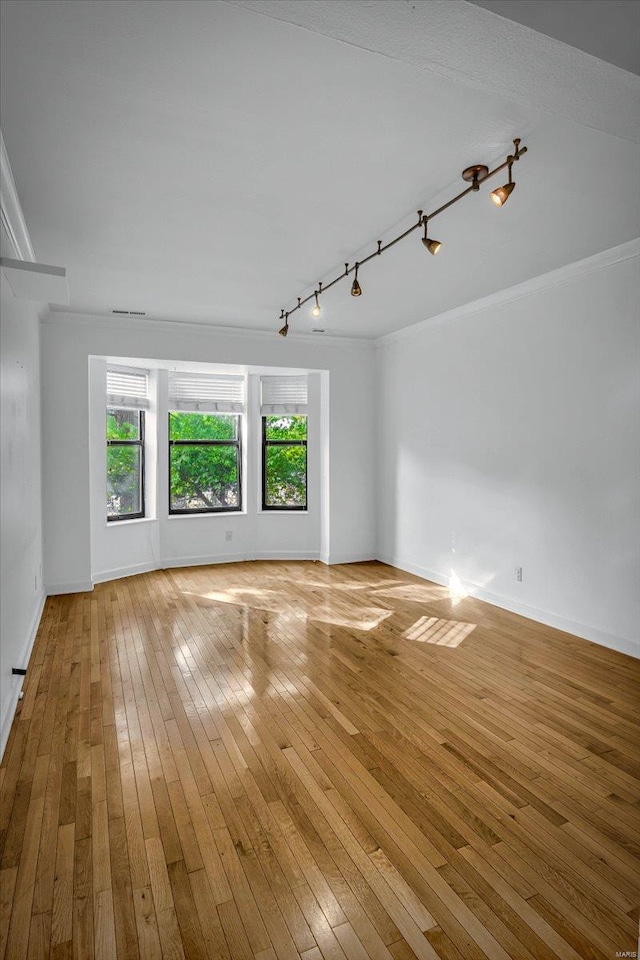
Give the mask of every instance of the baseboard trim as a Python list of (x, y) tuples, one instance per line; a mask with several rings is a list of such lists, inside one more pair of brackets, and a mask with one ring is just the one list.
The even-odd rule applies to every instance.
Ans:
[(279, 560), (283, 561), (292, 560), (297, 560), (316, 561), (320, 560), (320, 555), (318, 551), (295, 551), (291, 552), (269, 551), (259, 551), (254, 553), (247, 559), (264, 560)]
[(98, 573), (93, 576), (93, 584), (100, 583), (123, 578), (155, 570), (160, 568), (158, 563), (151, 562), (144, 563), (116, 568)]
[(47, 596), (59, 595), (86, 592), (91, 592), (93, 589), (93, 581), (75, 581), (73, 582), (52, 582), (45, 585)]
[[(188, 557), (165, 558), (155, 562), (147, 562), (129, 566), (125, 566), (97, 573), (93, 577), (93, 584), (106, 582), (156, 570), (196, 566), (214, 565), (259, 560), (293, 561), (300, 560), (318, 561), (321, 555), (316, 551), (260, 551), (249, 554), (230, 554), (200, 555)], [(57, 592), (75, 592), (70, 590), (61, 590)]]
[(327, 565), (336, 565), (375, 561), (377, 558), (374, 552), (370, 553), (354, 554), (337, 554), (321, 555), (320, 559)]
[(228, 554), (200, 555), (188, 557), (168, 557), (157, 561), (122, 567), (96, 573), (93, 577), (93, 584), (88, 588), (82, 585), (63, 584), (54, 586), (60, 589), (49, 589), (48, 594), (78, 592), (85, 589), (92, 589), (94, 584), (123, 578), (155, 570), (197, 566), (224, 564), (259, 560), (290, 561), (320, 561), (328, 565), (344, 564), (375, 561), (376, 557), (373, 553), (345, 555), (332, 555), (322, 554), (317, 551), (256, 551), (248, 554)]
[[(640, 641), (635, 642), (626, 638), (604, 632), (598, 629), (539, 608), (531, 606), (501, 595), (493, 593), (476, 583), (469, 581), (461, 581), (464, 587), (473, 597), (519, 615), (632, 657), (640, 658)], [(381, 554), (377, 558), (382, 562), (424, 579), (445, 586), (449, 585), (449, 577), (419, 565)]]
[[(0, 724), (0, 760), (2, 760), (12, 724), (14, 719), (19, 697), (24, 681), (21, 676), (13, 676), (10, 691), (3, 708)], [(27, 667), (40, 623), (47, 595), (43, 591), (40, 595), (29, 630), (16, 664), (11, 666)]]
[(250, 562), (256, 560), (317, 560), (319, 556), (317, 552), (275, 551), (259, 551), (245, 554), (230, 554), (208, 555), (183, 558), (167, 558), (161, 561), (160, 568), (165, 569), (177, 567), (211, 565), (241, 562)]

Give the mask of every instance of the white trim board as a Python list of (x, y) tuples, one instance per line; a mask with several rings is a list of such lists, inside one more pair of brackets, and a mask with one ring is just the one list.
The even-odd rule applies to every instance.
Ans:
[[(94, 327), (99, 322), (109, 330), (117, 329), (130, 330), (134, 327), (154, 331), (186, 332), (205, 336), (209, 338), (213, 335), (217, 337), (234, 339), (256, 339), (273, 341), (275, 335), (273, 331), (218, 325), (206, 321), (163, 319), (113, 316), (108, 314), (99, 314), (49, 310), (41, 317), (41, 323), (65, 325), (85, 325), (89, 320)], [(375, 338), (359, 338), (330, 335), (298, 334), (291, 333), (284, 342), (283, 349), (286, 349), (286, 343), (295, 342), (312, 342), (319, 346), (323, 345), (337, 348), (352, 347), (374, 349)]]
[(91, 592), (93, 589), (93, 583), (90, 579), (89, 581), (57, 582), (46, 583), (45, 586), (47, 596), (51, 596), (85, 592)]
[(2, 224), (17, 259), (25, 261), (35, 262), (36, 258), (21, 205), (3, 137), (0, 130), (0, 216)]
[(242, 562), (249, 562), (259, 560), (292, 561), (300, 560), (319, 561), (321, 557), (317, 551), (260, 551), (246, 554), (230, 554), (200, 555), (191, 557), (167, 558), (156, 561), (121, 567), (99, 572), (93, 575), (93, 584), (106, 582), (157, 570), (168, 570), (191, 566), (203, 566)]
[(320, 558), (326, 565), (340, 565), (375, 561), (377, 558), (374, 551), (369, 553), (355, 554), (323, 554)]
[[(301, 334), (291, 334), (288, 341), (311, 342), (319, 346), (381, 349), (396, 342), (411, 338), (434, 327), (466, 317), (490, 308), (526, 298), (553, 287), (570, 282), (617, 263), (640, 257), (640, 237), (540, 275), (482, 298), (477, 299), (377, 338), (362, 338)], [(188, 332), (209, 337), (213, 335), (228, 338), (273, 340), (273, 332), (242, 327), (219, 326), (205, 322), (166, 320), (147, 318), (125, 318), (102, 314), (53, 311), (49, 309), (41, 319), (41, 323), (84, 326), (89, 321), (102, 324), (109, 329), (131, 330), (132, 326), (144, 329)]]
[(147, 562), (128, 566), (124, 566), (97, 573), (92, 576), (93, 585), (153, 571), (163, 567), (157, 562)]
[(437, 326), (455, 321), (488, 309), (532, 296), (551, 288), (574, 281), (602, 269), (615, 264), (640, 257), (640, 237), (586, 258), (566, 265), (518, 284), (444, 312), (378, 338), (375, 342), (375, 348), (380, 349), (390, 344), (412, 338)]
[(58, 584), (52, 585), (55, 589), (48, 588), (48, 595), (67, 593), (82, 592), (88, 589), (93, 589), (93, 585), (157, 570), (166, 570), (191, 566), (202, 566), (267, 560), (280, 561), (302, 561), (321, 562), (327, 565), (344, 564), (373, 561), (377, 558), (373, 554), (341, 555), (322, 555), (317, 551), (258, 551), (245, 554), (222, 554), (167, 558), (152, 562), (120, 567), (98, 572), (93, 575), (91, 587), (87, 588), (85, 584)]
[[(463, 585), (472, 597), (527, 618), (635, 658), (640, 658), (640, 643), (601, 631), (596, 628), (571, 620), (551, 612), (527, 605), (490, 592), (481, 586), (469, 581), (462, 581)], [(444, 586), (449, 586), (449, 577), (408, 561), (380, 554), (377, 559), (393, 567), (415, 575), (425, 580)]]
[(257, 551), (248, 556), (247, 559), (265, 561), (271, 560), (276, 561), (291, 561), (300, 560), (316, 562), (320, 561), (320, 555), (318, 551), (295, 551), (291, 552), (283, 551)]
[[(0, 760), (2, 759), (15, 715), (20, 693), (25, 679), (20, 676), (13, 676), (11, 689), (6, 701), (2, 706), (2, 712), (0, 724)], [(46, 595), (43, 591), (38, 600), (30, 628), (17, 661), (13, 666), (26, 668), (29, 662), (40, 623), (46, 599)]]

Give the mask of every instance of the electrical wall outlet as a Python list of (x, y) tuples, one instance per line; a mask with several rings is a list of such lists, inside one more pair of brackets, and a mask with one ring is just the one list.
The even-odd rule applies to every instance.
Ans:
[(516, 581), (521, 582), (523, 581), (523, 569), (521, 566), (517, 566), (516, 568), (515, 566), (515, 577)]
[(229, 530), (228, 529), (225, 533), (225, 540), (228, 541), (232, 541), (233, 537), (233, 531)]

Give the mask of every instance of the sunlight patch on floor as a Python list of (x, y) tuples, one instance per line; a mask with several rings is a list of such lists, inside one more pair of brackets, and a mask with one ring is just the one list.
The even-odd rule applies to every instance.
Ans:
[(373, 607), (355, 607), (352, 612), (348, 612), (343, 609), (339, 610), (332, 609), (330, 605), (319, 605), (308, 610), (306, 615), (309, 619), (357, 630), (364, 631), (370, 631), (379, 626), (381, 622), (393, 614), (392, 610)]
[(403, 584), (398, 584), (373, 591), (373, 595), (379, 597), (394, 600), (401, 600), (422, 603), (427, 603), (436, 601), (447, 597), (447, 588), (436, 584), (428, 584), (407, 583)]
[(433, 617), (421, 617), (403, 634), (406, 639), (423, 643), (427, 643), (456, 648), (476, 628), (476, 624), (445, 620)]
[(382, 621), (393, 615), (393, 610), (381, 607), (365, 605), (359, 600), (351, 601), (340, 598), (334, 602), (323, 600), (299, 598), (292, 604), (289, 592), (284, 590), (264, 590), (241, 587), (203, 593), (182, 591), (199, 599), (219, 604), (230, 604), (242, 609), (252, 608), (271, 613), (277, 613), (294, 620), (305, 619), (362, 631), (370, 631), (379, 626)]

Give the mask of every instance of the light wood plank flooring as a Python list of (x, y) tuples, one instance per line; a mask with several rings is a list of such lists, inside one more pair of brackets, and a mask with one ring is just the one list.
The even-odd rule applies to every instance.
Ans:
[(640, 892), (640, 662), (469, 598), (453, 600), (447, 590), (375, 562), (331, 568), (312, 563), (255, 563), (156, 572), (96, 586), (95, 592), (48, 599), (2, 768), (0, 955), (11, 958), (284, 960), (482, 960), (606, 960), (637, 948)]

